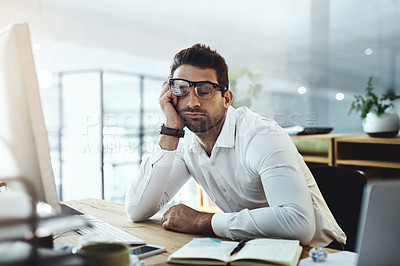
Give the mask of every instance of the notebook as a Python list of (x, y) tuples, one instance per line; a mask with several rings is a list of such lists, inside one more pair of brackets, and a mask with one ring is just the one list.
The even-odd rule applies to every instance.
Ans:
[(168, 261), (170, 263), (181, 264), (204, 265), (285, 265), (290, 266), (297, 265), (302, 249), (298, 240), (271, 239), (265, 238), (249, 240), (243, 247), (238, 250), (238, 242), (228, 241), (223, 241), (213, 238), (193, 238), (193, 240), (169, 256)]
[(383, 181), (369, 182), (364, 190), (362, 207), (360, 215), (360, 221), (357, 239), (356, 251), (359, 255), (358, 266), (395, 265), (400, 265), (400, 254), (398, 246), (400, 242), (400, 180), (392, 180), (390, 181)]

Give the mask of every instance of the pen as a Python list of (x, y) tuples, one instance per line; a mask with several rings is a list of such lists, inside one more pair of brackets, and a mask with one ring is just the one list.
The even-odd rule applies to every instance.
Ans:
[(230, 254), (230, 256), (231, 256), (237, 253), (245, 246), (246, 242), (246, 240), (241, 240), (239, 243), (233, 250)]

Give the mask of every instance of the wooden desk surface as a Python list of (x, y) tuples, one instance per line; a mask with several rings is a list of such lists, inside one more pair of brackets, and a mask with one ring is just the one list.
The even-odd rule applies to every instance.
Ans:
[[(88, 199), (84, 200), (65, 202), (63, 203), (85, 214), (89, 214), (93, 216), (132, 234), (146, 241), (146, 243), (160, 245), (166, 247), (166, 252), (143, 259), (147, 265), (172, 265), (166, 263), (168, 256), (180, 248), (185, 244), (191, 241), (195, 237), (207, 237), (203, 235), (198, 235), (186, 234), (164, 230), (161, 226), (160, 215), (153, 216), (149, 221), (137, 223), (133, 223), (127, 216), (123, 205), (98, 199)], [(68, 232), (55, 239), (55, 243), (61, 243), (76, 244), (80, 235), (75, 232)], [(311, 248), (312, 247), (308, 246), (303, 249), (301, 258), (308, 257), (308, 253)], [(338, 251), (329, 249), (328, 252), (336, 252)]]

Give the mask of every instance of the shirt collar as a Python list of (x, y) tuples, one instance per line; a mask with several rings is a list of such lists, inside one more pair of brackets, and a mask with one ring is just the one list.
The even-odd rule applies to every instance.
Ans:
[(231, 106), (229, 106), (227, 112), (223, 127), (222, 128), (220, 133), (215, 144), (215, 147), (219, 147), (232, 148), (235, 146), (236, 120), (236, 110)]

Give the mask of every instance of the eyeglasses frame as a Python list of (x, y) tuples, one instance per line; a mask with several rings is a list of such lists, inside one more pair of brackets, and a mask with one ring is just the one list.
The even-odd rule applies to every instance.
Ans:
[[(199, 81), (195, 82), (184, 79), (178, 78), (171, 78), (167, 81), (169, 81), (170, 86), (172, 86), (172, 83), (177, 80), (179, 80), (184, 81), (189, 83), (189, 88), (193, 86), (195, 89), (196, 95), (201, 98), (205, 99), (209, 99), (208, 98), (204, 98), (198, 95), (197, 92), (196, 87), (197, 89), (197, 84), (202, 83), (208, 83), (212, 85), (213, 85), (215, 91), (216, 88), (220, 89), (222, 93), (221, 96), (223, 97), (225, 92), (229, 89), (226, 86), (216, 83), (209, 81)], [(178, 97), (182, 97), (187, 95), (187, 92), (186, 94), (181, 96), (176, 96)], [(210, 99), (212, 97), (211, 95)]]

